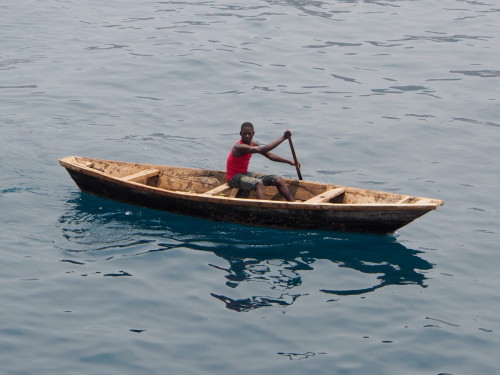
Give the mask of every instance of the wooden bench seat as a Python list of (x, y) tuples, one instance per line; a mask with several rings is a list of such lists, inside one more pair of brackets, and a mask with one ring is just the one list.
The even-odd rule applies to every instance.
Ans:
[(236, 197), (237, 194), (239, 190), (240, 189), (232, 188), (226, 183), (225, 183), (210, 190), (202, 194), (211, 196), (220, 194), (226, 191), (227, 190), (231, 189), (230, 195), (228, 195), (232, 198)]
[(307, 204), (314, 203), (324, 203), (337, 196), (341, 194), (345, 193), (345, 189), (341, 188), (334, 188), (329, 190), (315, 196), (303, 202), (304, 203), (309, 203)]
[(148, 169), (121, 178), (121, 180), (126, 181), (132, 182), (136, 182), (140, 180), (155, 176), (157, 176), (161, 173), (159, 169)]

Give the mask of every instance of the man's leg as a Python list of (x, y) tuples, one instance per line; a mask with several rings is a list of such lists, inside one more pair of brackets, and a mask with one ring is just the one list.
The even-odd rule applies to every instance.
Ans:
[(262, 181), (259, 181), (255, 186), (256, 198), (259, 199), (264, 199), (264, 185)]
[(282, 177), (277, 177), (276, 180), (276, 187), (280, 194), (288, 201), (292, 202), (295, 200), (294, 199), (289, 190), (287, 186), (281, 178)]

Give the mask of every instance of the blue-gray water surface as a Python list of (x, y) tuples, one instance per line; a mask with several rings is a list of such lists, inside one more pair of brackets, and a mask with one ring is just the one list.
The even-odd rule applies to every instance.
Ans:
[[(419, 0), (259, 1), (7, 0), (0, 2), (0, 283), (0, 364), (2, 375), (95, 374), (362, 374), (379, 375), (500, 374), (499, 221), (500, 145), (500, 5), (497, 0)], [(238, 137), (240, 123), (253, 121), (258, 141), (269, 142), (291, 128), (304, 179), (443, 199), (447, 203), (388, 237), (328, 232), (274, 230), (205, 221), (117, 203), (81, 193), (56, 159), (69, 155), (223, 170), (228, 150)], [(251, 168), (295, 178), (293, 167), (254, 156)], [(275, 152), (290, 159), (290, 151), (284, 143)]]

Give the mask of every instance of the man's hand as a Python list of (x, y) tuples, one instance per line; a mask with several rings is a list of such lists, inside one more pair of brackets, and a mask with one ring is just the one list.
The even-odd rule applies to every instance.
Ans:
[(284, 133), (283, 137), (286, 139), (292, 138), (291, 137), (291, 132), (290, 130), (286, 130)]

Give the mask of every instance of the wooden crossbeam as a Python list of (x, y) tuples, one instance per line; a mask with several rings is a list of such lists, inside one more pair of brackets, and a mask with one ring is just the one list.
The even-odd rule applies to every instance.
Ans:
[(304, 203), (309, 203), (307, 204), (314, 203), (323, 203), (345, 192), (345, 189), (341, 188), (334, 188), (329, 190), (315, 196), (303, 202)]
[(418, 201), (414, 203), (417, 205), (420, 204), (426, 204), (424, 205), (431, 204), (435, 204), (431, 201), (432, 200), (427, 198), (423, 198)]
[(160, 174), (160, 170), (156, 169), (148, 169), (120, 178), (125, 181), (134, 182), (151, 177), (156, 176)]
[(83, 162), (81, 162), (81, 164), (88, 168), (92, 168), (94, 165), (94, 163), (93, 162), (85, 161)]
[(406, 203), (412, 199), (414, 198), (411, 196), (407, 196), (409, 197), (406, 197), (402, 199), (395, 203), (397, 204), (401, 204)]
[[(425, 198), (416, 198), (420, 200), (411, 203), (417, 205), (421, 204), (426, 205), (431, 204), (435, 204), (431, 199)], [(398, 204), (402, 204), (407, 203), (413, 199), (415, 199), (415, 197), (411, 196), (404, 198), (397, 202), (395, 203)]]

